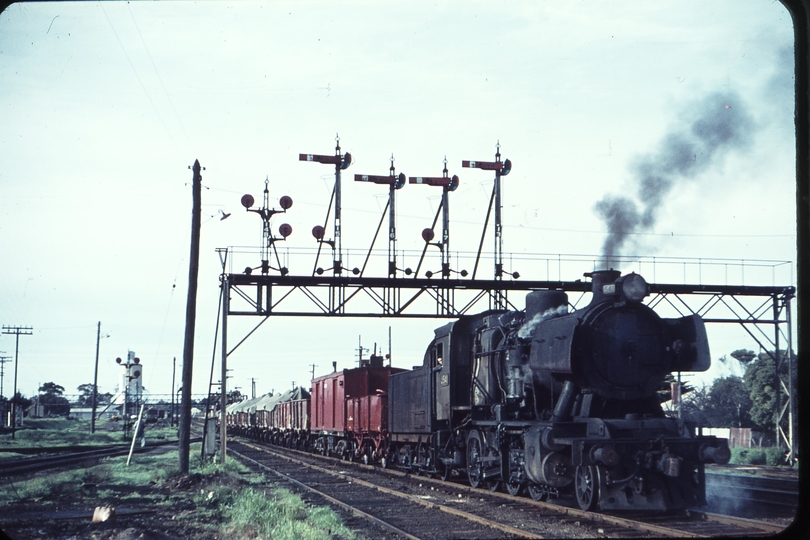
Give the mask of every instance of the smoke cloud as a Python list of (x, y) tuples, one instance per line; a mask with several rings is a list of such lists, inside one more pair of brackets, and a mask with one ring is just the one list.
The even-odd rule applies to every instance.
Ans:
[(595, 205), (594, 209), (607, 225), (608, 233), (603, 246), (603, 254), (606, 267), (611, 267), (617, 258), (621, 256), (631, 235), (651, 230), (673, 187), (683, 181), (697, 180), (706, 171), (719, 163), (728, 153), (746, 149), (751, 143), (756, 126), (753, 118), (746, 108), (741, 98), (734, 92), (714, 92), (698, 100), (685, 109), (684, 117), (691, 116), (693, 120), (673, 125), (655, 152), (636, 158), (630, 167), (631, 176), (637, 185), (637, 202), (627, 197), (612, 195), (607, 195)]

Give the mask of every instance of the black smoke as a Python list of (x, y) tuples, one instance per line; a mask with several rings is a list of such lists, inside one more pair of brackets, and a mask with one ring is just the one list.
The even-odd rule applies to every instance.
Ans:
[(624, 251), (633, 234), (650, 231), (655, 224), (659, 211), (667, 204), (668, 196), (674, 186), (683, 181), (700, 179), (702, 174), (719, 163), (728, 153), (747, 149), (750, 145), (756, 128), (755, 122), (739, 95), (732, 91), (712, 93), (686, 107), (681, 115), (684, 120), (673, 125), (653, 153), (637, 157), (630, 166), (631, 177), (636, 185), (637, 201), (623, 196), (607, 195), (595, 205), (595, 211), (607, 223), (608, 233), (603, 246), (603, 254), (606, 267), (611, 267)]

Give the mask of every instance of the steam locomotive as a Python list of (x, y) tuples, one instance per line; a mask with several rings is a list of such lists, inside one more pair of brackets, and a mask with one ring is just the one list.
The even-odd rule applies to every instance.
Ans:
[[(567, 293), (555, 290), (529, 292), (524, 311), (495, 310), (462, 317), (437, 329), (421, 365), (407, 371), (370, 365), (313, 380), (312, 405), (315, 418), (308, 433), (309, 448), (344, 457), (378, 461), (384, 466), (445, 477), (465, 477), (472, 487), (504, 488), (514, 496), (525, 490), (536, 500), (573, 496), (583, 510), (669, 510), (706, 504), (704, 463), (727, 463), (731, 455), (726, 440), (695, 434), (695, 428), (678, 419), (665, 417), (658, 394), (666, 375), (675, 371), (705, 371), (711, 365), (704, 322), (696, 315), (672, 319), (662, 318), (642, 302), (650, 290), (643, 276), (608, 270), (585, 274), (592, 279), (592, 300), (588, 306), (569, 313)], [(346, 381), (355, 378), (375, 382), (352, 386), (352, 395), (338, 393), (340, 377)], [(356, 432), (356, 418), (365, 418), (363, 434)], [(370, 372), (387, 369), (384, 380)], [(329, 414), (318, 396), (332, 404)], [(328, 426), (319, 424), (331, 414)]]

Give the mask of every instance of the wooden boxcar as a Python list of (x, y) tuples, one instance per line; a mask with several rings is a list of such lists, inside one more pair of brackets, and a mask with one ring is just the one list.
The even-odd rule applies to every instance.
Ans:
[(310, 441), (313, 449), (323, 454), (334, 455), (348, 459), (360, 458), (366, 461), (383, 458), (385, 450), (384, 440), (387, 435), (388, 412), (387, 408), (388, 376), (405, 370), (383, 366), (383, 357), (374, 355), (368, 360), (363, 361), (361, 367), (339, 371), (312, 380), (311, 400), (311, 430)]

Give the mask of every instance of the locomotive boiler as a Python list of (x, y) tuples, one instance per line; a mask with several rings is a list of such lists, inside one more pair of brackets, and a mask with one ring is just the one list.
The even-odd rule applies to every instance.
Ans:
[(667, 374), (677, 371), (707, 371), (711, 362), (704, 323), (698, 315), (663, 319), (642, 302), (650, 290), (642, 276), (609, 270), (586, 274), (592, 281), (592, 300), (586, 307), (570, 312), (565, 291), (535, 291), (527, 294), (525, 311), (494, 311), (468, 316), (438, 328), (424, 356), (423, 365), (389, 377), (389, 446), (385, 455), (388, 464), (447, 477), (465, 474), (471, 487), (505, 488), (515, 496), (525, 488), (534, 499), (573, 496), (581, 508), (588, 510), (652, 509), (663, 510), (705, 505), (704, 463), (727, 463), (730, 455), (726, 440), (698, 434), (693, 426), (664, 414), (658, 394)]

